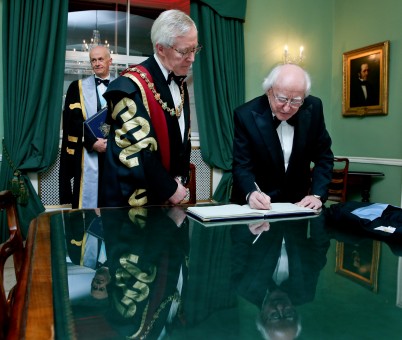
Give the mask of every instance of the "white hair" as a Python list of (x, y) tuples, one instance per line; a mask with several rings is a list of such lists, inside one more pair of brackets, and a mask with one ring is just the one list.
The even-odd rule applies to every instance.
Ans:
[[(266, 92), (275, 85), (276, 82), (281, 71), (284, 66), (289, 65), (287, 64), (282, 64), (273, 68), (266, 78), (264, 80), (262, 84), (262, 89), (263, 87), (264, 92)], [(302, 70), (304, 74), (305, 82), (306, 87), (304, 93), (305, 97), (306, 97), (310, 94), (311, 86), (311, 80), (310, 76), (307, 71), (306, 71), (298, 65), (294, 64), (291, 64), (298, 67)]]
[(192, 19), (188, 15), (183, 12), (179, 10), (168, 10), (163, 12), (162, 12), (154, 22), (151, 29), (151, 39), (153, 46), (154, 51), (156, 52), (156, 44), (162, 45), (166, 47), (174, 45), (175, 41), (177, 37), (186, 35), (192, 27), (197, 31), (196, 25)]

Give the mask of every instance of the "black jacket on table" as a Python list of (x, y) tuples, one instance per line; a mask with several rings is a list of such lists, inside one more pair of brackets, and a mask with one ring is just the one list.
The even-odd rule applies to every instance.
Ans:
[[(324, 201), (327, 196), (327, 188), (331, 180), (333, 164), (333, 154), (331, 150), (331, 139), (325, 127), (322, 102), (319, 98), (311, 96), (307, 97), (302, 105), (294, 116), (294, 135), (292, 151), (287, 169), (285, 173), (284, 158), (279, 138), (273, 122), (272, 112), (266, 95), (262, 95), (242, 105), (234, 111), (233, 177), (232, 201), (242, 204), (245, 203), (247, 194), (256, 190), (254, 182), (258, 184), (261, 190), (271, 197), (271, 202), (297, 202), (310, 193), (321, 196)], [(314, 170), (311, 172), (311, 162), (314, 162)]]
[[(105, 173), (102, 180), (101, 199), (100, 204), (105, 207), (120, 206), (140, 206), (148, 204), (160, 204), (165, 202), (176, 192), (177, 184), (173, 177), (180, 176), (188, 177), (191, 147), (190, 136), (190, 116), (189, 99), (186, 82), (184, 85), (184, 105), (183, 111), (185, 123), (184, 140), (182, 140), (178, 119), (165, 110), (164, 115), (166, 122), (170, 154), (170, 168), (166, 169), (161, 161), (160, 144), (156, 137), (155, 130), (151, 122), (149, 113), (144, 105), (144, 99), (138, 85), (132, 80), (125, 76), (121, 76), (110, 84), (104, 96), (108, 102), (110, 124), (111, 126), (105, 160)], [(156, 92), (160, 93), (161, 100), (166, 103), (170, 109), (175, 107), (171, 93), (164, 76), (155, 58), (152, 56), (141, 64), (146, 68), (152, 77)]]

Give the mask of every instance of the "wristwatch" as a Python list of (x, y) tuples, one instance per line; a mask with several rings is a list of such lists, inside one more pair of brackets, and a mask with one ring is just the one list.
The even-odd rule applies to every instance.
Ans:
[(320, 200), (321, 200), (321, 196), (317, 195), (313, 195), (314, 197)]

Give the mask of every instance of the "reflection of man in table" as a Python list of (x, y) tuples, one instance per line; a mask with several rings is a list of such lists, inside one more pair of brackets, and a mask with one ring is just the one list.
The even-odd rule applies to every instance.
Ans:
[(66, 216), (65, 221), (67, 227), (65, 231), (66, 239), (67, 254), (71, 262), (77, 265), (84, 266), (95, 270), (103, 266), (107, 266), (107, 261), (105, 249), (105, 244), (103, 238), (103, 228), (99, 210), (95, 210), (77, 211)]
[(252, 228), (240, 228), (235, 226), (231, 229), (232, 249), (232, 281), (239, 295), (257, 306), (262, 307), (256, 322), (258, 329), (265, 338), (274, 339), (294, 339), (301, 331), (301, 324), (300, 317), (295, 307), (313, 301), (320, 272), (327, 262), (326, 255), (330, 244), (328, 235), (325, 229), (325, 215), (323, 214), (311, 219), (285, 220), (269, 223), (269, 228), (264, 229), (257, 240)]
[(109, 269), (106, 267), (99, 267), (101, 268), (97, 269), (94, 277), (91, 282), (91, 296), (99, 300), (105, 299), (108, 297), (107, 286), (110, 282), (111, 278), (109, 273)]
[(110, 305), (106, 318), (113, 329), (119, 336), (114, 338), (125, 339), (155, 339), (169, 337), (174, 328), (176, 322), (181, 322), (181, 304), (187, 284), (187, 260), (189, 248), (189, 239), (188, 220), (184, 210), (179, 207), (156, 207), (150, 211), (142, 208), (133, 208), (128, 211), (123, 209), (102, 211), (102, 219), (111, 280), (107, 287)]
[(369, 80), (369, 73), (370, 71), (369, 64), (365, 62), (360, 64), (360, 68), (357, 74), (357, 77), (353, 77), (351, 80), (350, 95), (350, 107), (357, 107), (366, 106), (379, 105), (379, 89), (374, 86)]

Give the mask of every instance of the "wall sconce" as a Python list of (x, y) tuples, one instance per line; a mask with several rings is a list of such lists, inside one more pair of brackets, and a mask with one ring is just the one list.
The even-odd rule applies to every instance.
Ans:
[(293, 63), (291, 64), (296, 64), (300, 65), (303, 64), (304, 58), (304, 47), (302, 46), (300, 46), (298, 55), (291, 55), (288, 49), (288, 46), (286, 45), (284, 46), (283, 59), (283, 63), (286, 64)]

